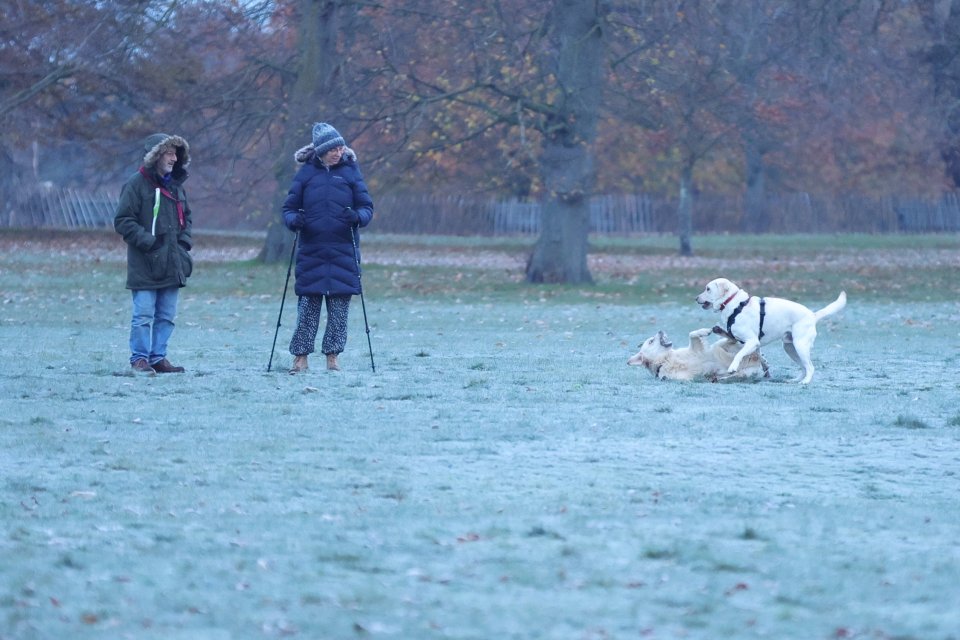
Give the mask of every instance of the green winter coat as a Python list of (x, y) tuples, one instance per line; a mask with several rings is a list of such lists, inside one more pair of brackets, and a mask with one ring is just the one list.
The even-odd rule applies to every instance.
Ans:
[[(189, 147), (182, 137), (156, 134), (146, 139), (144, 165), (123, 186), (113, 225), (127, 245), (127, 288), (134, 290), (153, 290), (176, 286), (183, 287), (192, 272), (193, 263), (189, 252), (192, 247), (191, 231), (192, 218), (183, 185), (187, 177), (186, 166), (189, 161)], [(168, 183), (164, 185), (155, 171), (156, 162), (164, 151), (171, 146), (176, 149), (178, 158)], [(154, 223), (154, 207), (159, 188), (161, 189), (155, 228)]]

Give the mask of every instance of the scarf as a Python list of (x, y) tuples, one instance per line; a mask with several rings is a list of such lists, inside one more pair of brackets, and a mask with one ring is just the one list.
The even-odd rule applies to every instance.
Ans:
[(146, 178), (155, 189), (159, 189), (161, 194), (175, 203), (178, 217), (179, 226), (181, 230), (185, 228), (185, 220), (183, 207), (183, 203), (167, 188), (171, 178), (169, 174), (162, 178), (163, 184), (162, 185), (156, 181), (152, 172), (148, 171), (145, 167), (141, 166), (138, 172), (145, 178)]

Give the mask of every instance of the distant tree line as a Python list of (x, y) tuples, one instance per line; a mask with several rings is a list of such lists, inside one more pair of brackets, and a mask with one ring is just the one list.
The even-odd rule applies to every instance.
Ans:
[(0, 4), (0, 171), (1, 215), (16, 205), (10, 196), (29, 183), (90, 190), (118, 185), (141, 158), (140, 139), (155, 131), (177, 132), (190, 140), (194, 162), (188, 188), (199, 218), (272, 227), (262, 257), (282, 256), (289, 238), (276, 223), (278, 208), (293, 170), (292, 151), (309, 142), (309, 125), (318, 119), (334, 123), (354, 146), (375, 197), (417, 193), (538, 202), (544, 219), (527, 274), (530, 281), (589, 282), (585, 258), (591, 200), (600, 195), (645, 193), (674, 203), (680, 253), (692, 253), (692, 236), (712, 214), (697, 203), (720, 198), (739, 209), (729, 214), (748, 233), (771, 229), (773, 204), (800, 192), (819, 198), (937, 198), (960, 187), (960, 0), (548, 0), (470, 0), (270, 0), (241, 2), (189, 0), (53, 0), (41, 3), (11, 0)]

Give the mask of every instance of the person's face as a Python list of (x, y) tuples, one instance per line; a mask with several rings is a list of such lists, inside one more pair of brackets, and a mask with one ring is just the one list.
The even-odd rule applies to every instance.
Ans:
[(176, 149), (171, 149), (162, 153), (157, 162), (158, 173), (164, 175), (171, 172), (177, 160)]
[(343, 154), (345, 147), (342, 146), (338, 146), (324, 153), (321, 157), (321, 161), (328, 166), (333, 166), (339, 162)]

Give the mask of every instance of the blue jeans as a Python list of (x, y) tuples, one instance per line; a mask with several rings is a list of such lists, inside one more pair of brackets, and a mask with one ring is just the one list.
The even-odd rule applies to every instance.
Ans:
[(132, 290), (133, 309), (130, 336), (131, 364), (139, 359), (146, 359), (151, 366), (166, 357), (168, 342), (174, 330), (178, 299), (179, 286), (156, 290)]

